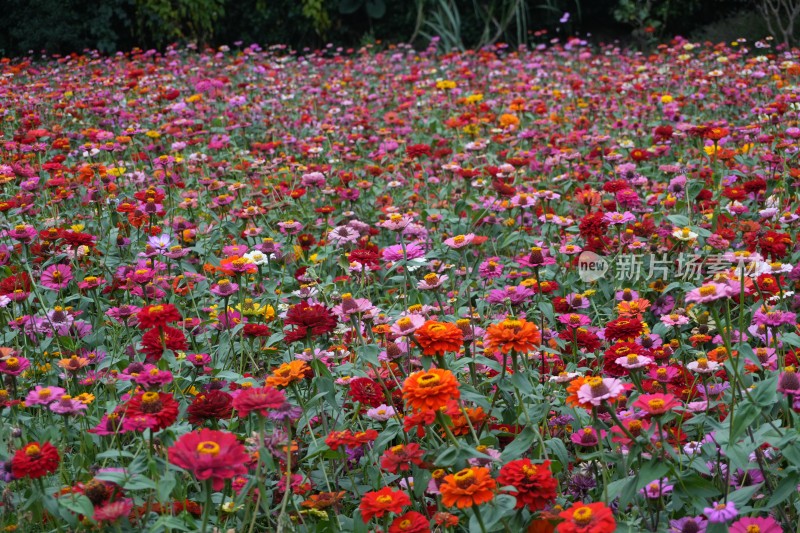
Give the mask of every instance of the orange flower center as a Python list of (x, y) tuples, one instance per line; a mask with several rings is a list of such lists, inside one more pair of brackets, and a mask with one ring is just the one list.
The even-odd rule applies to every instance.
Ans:
[(532, 478), (536, 476), (537, 472), (537, 468), (533, 465), (525, 465), (522, 469), (523, 472), (527, 478)]
[(582, 526), (586, 525), (591, 522), (592, 518), (592, 510), (588, 507), (581, 507), (573, 512), (573, 521)]
[(664, 368), (659, 368), (656, 372), (657, 376), (660, 378), (666, 378), (667, 376), (667, 370)]
[(424, 276), (424, 281), (430, 284), (435, 283), (437, 282), (439, 278), (437, 274), (433, 273), (431, 273)]
[(15, 357), (11, 357), (6, 360), (6, 367), (11, 370), (16, 370), (19, 366), (19, 359)]
[(202, 441), (197, 445), (196, 450), (198, 453), (206, 455), (217, 456), (220, 452), (220, 446), (216, 442), (210, 441)]
[(761, 529), (758, 525), (753, 524), (749, 525), (748, 525), (746, 529), (746, 533), (761, 533)]
[(41, 452), (41, 450), (39, 446), (35, 444), (31, 444), (26, 447), (25, 452), (26, 456), (31, 457), (31, 458), (39, 456)]
[(638, 355), (634, 354), (630, 354), (628, 355), (627, 356), (627, 363), (630, 364), (630, 365), (635, 364), (638, 362)]
[(454, 239), (453, 239), (456, 244), (460, 244), (464, 242), (465, 240), (465, 236), (463, 235), (457, 235), (459, 236), (455, 236)]
[(700, 368), (704, 369), (708, 368), (708, 359), (706, 358), (699, 358), (697, 362), (698, 364), (698, 368)]
[(51, 389), (47, 388), (43, 388), (45, 389), (41, 389), (38, 393), (41, 399), (42, 398), (49, 398), (52, 392)]
[(377, 503), (381, 504), (382, 505), (387, 505), (392, 503), (393, 499), (391, 495), (384, 495), (380, 496), (376, 499)]

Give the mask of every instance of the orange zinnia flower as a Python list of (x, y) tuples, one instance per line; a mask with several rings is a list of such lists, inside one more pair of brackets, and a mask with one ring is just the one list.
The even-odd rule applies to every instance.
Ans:
[(536, 348), (541, 342), (541, 335), (536, 325), (523, 319), (507, 319), (500, 323), (491, 325), (487, 328), (486, 335), (486, 339), (489, 347), (496, 350), (499, 349), (505, 354), (513, 350), (519, 353), (527, 353)]
[(418, 411), (427, 410), (439, 410), (452, 400), (456, 400), (460, 397), (459, 384), (455, 376), (448, 370), (433, 368), (428, 371), (419, 371), (412, 374), (406, 379), (403, 385), (403, 397), (408, 405), (413, 409)]
[(489, 469), (482, 467), (470, 467), (453, 474), (447, 475), (439, 488), (442, 496), (442, 502), (444, 506), (449, 507), (456, 506), (460, 509), (489, 502), (494, 498), (494, 491), (497, 482), (492, 478)]
[(311, 372), (311, 368), (307, 365), (305, 361), (299, 360), (295, 360), (288, 363), (284, 363), (277, 368), (270, 377), (266, 377), (266, 385), (273, 387), (286, 387), (295, 382), (305, 379)]
[(463, 343), (463, 334), (462, 330), (452, 323), (432, 321), (427, 321), (415, 332), (414, 337), (423, 349), (423, 355), (441, 355), (445, 352), (451, 351), (456, 352), (460, 349)]

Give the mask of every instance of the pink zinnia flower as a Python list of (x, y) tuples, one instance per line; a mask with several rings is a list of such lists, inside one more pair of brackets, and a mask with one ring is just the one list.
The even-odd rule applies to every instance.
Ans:
[(689, 319), (686, 315), (673, 314), (668, 315), (663, 315), (659, 318), (663, 324), (674, 327), (681, 326), (689, 323)]
[(633, 404), (633, 406), (641, 409), (651, 416), (664, 414), (681, 405), (681, 403), (676, 397), (671, 394), (656, 393), (654, 394), (644, 394), (639, 396), (637, 400)]
[(231, 433), (204, 428), (204, 429), (185, 434), (178, 439), (173, 446), (168, 449), (169, 462), (193, 473), (198, 480), (212, 479), (212, 489), (219, 492), (224, 486), (225, 480), (247, 473), (246, 463), (251, 459), (243, 445), (239, 443), (236, 436)]
[(578, 400), (583, 404), (589, 403), (595, 406), (600, 406), (606, 400), (618, 397), (624, 393), (625, 387), (621, 381), (615, 378), (603, 378), (602, 381), (595, 386), (588, 382), (581, 386), (577, 393)]
[(651, 358), (633, 353), (629, 353), (631, 354), (615, 359), (616, 364), (624, 368), (629, 370), (643, 368), (650, 366), (653, 362)]
[(591, 320), (588, 316), (576, 313), (571, 313), (558, 316), (558, 321), (566, 326), (571, 329), (581, 328), (591, 323)]
[(404, 336), (408, 336), (421, 327), (425, 323), (426, 319), (422, 315), (416, 314), (410, 314), (400, 318), (390, 328), (393, 334)]
[(283, 392), (271, 387), (261, 387), (241, 390), (236, 396), (233, 401), (233, 407), (239, 413), (240, 419), (248, 416), (251, 412), (255, 412), (263, 416), (267, 416), (269, 410), (281, 407), (285, 402), (285, 396)]
[(686, 295), (685, 300), (688, 303), (692, 302), (699, 303), (705, 303), (732, 296), (734, 293), (731, 287), (725, 284), (712, 282), (692, 290)]
[(47, 289), (58, 290), (65, 288), (73, 278), (71, 268), (67, 265), (58, 264), (49, 266), (45, 269), (40, 278), (40, 284)]
[(96, 507), (92, 519), (99, 523), (108, 522), (113, 522), (129, 514), (133, 507), (133, 502), (129, 497), (128, 498), (105, 504), (99, 507)]
[(63, 395), (55, 402), (50, 404), (50, 410), (55, 413), (63, 415), (76, 415), (88, 409), (88, 405), (85, 404), (76, 399), (75, 399), (68, 395)]
[(65, 389), (58, 387), (45, 387), (37, 385), (34, 390), (29, 392), (25, 399), (26, 406), (41, 405), (47, 405), (59, 399), (65, 393)]
[(17, 377), (28, 368), (30, 367), (30, 362), (27, 358), (21, 357), (15, 357), (8, 357), (0, 361), (0, 374), (4, 374)]
[(755, 531), (759, 533), (783, 533), (783, 529), (777, 521), (770, 517), (743, 517), (729, 526), (729, 533), (751, 533)]
[(446, 239), (444, 242), (445, 245), (453, 249), (459, 249), (470, 245), (473, 241), (475, 239), (475, 235), (471, 233), (464, 235), (457, 235), (453, 237)]

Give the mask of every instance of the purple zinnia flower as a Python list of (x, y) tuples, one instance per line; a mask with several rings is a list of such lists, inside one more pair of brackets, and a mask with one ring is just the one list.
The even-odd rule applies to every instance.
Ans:
[(731, 500), (727, 502), (714, 502), (713, 507), (704, 508), (703, 512), (707, 516), (709, 521), (713, 523), (724, 523), (730, 521), (738, 515), (738, 511), (735, 505)]

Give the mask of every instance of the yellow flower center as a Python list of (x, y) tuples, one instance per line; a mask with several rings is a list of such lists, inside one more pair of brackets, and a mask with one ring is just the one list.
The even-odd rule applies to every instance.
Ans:
[(434, 387), (440, 384), (441, 380), (439, 376), (435, 374), (431, 373), (425, 373), (417, 379), (418, 386), (425, 388), (429, 388)]
[(143, 394), (142, 398), (142, 402), (145, 403), (154, 403), (160, 400), (158, 393), (154, 392), (148, 392)]
[(592, 519), (592, 510), (588, 507), (581, 507), (573, 512), (573, 521), (580, 525), (587, 525)]
[(476, 474), (470, 469), (464, 469), (453, 475), (457, 486), (463, 489), (468, 487), (472, 485), (475, 481)]
[(665, 402), (661, 399), (653, 399), (648, 401), (648, 406), (653, 410), (661, 410), (665, 407)]
[(391, 503), (392, 503), (393, 499), (391, 495), (381, 495), (383, 496), (379, 496), (376, 500), (379, 504), (383, 505), (387, 505)]
[(701, 296), (710, 296), (716, 294), (716, 287), (713, 285), (710, 285), (706, 286), (700, 287), (699, 292)]
[(453, 239), (456, 244), (460, 244), (464, 242), (466, 237), (463, 235), (457, 235), (459, 236), (455, 236), (454, 239)]
[(196, 450), (198, 453), (206, 455), (217, 456), (220, 452), (220, 446), (216, 442), (210, 441), (202, 441), (197, 445)]

